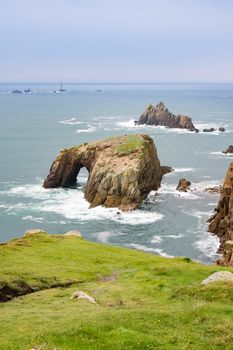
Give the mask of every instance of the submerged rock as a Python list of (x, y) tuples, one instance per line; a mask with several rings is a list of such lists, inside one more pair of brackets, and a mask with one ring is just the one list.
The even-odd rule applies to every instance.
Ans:
[(229, 145), (229, 147), (224, 151), (221, 153), (228, 154), (233, 154), (233, 145)]
[(212, 194), (216, 194), (220, 193), (221, 189), (221, 186), (215, 186), (213, 187), (209, 187), (204, 189), (203, 192), (211, 193)]
[(132, 210), (138, 208), (151, 190), (158, 190), (163, 174), (153, 140), (147, 135), (138, 135), (127, 135), (108, 138), (104, 140), (62, 150), (52, 164), (49, 174), (44, 182), (44, 188), (67, 187), (74, 185), (78, 174), (81, 168), (85, 167), (89, 173), (88, 180), (84, 191), (85, 197), (92, 208), (101, 205), (108, 207), (117, 207), (123, 210)]
[(233, 240), (233, 163), (232, 161), (226, 174), (221, 192), (221, 195), (217, 206), (214, 213), (209, 220), (209, 226), (208, 231), (218, 236), (220, 240), (220, 245), (219, 252), (223, 254), (224, 250), (225, 242)]
[(219, 127), (218, 131), (223, 132), (225, 132), (225, 128), (223, 127)]
[(179, 181), (179, 182), (176, 189), (177, 190), (181, 192), (188, 192), (189, 189), (190, 191), (191, 182), (185, 179), (186, 178), (181, 178)]
[(24, 93), (20, 90), (16, 89), (17, 90), (13, 90), (12, 93), (15, 94), (19, 94)]
[(138, 122), (135, 123), (138, 125), (144, 124), (149, 125), (156, 125), (165, 126), (169, 128), (174, 128), (189, 129), (187, 130), (198, 132), (199, 130), (195, 128), (195, 127), (192, 122), (192, 119), (188, 116), (183, 115), (179, 115), (177, 116), (170, 112), (163, 102), (159, 102), (156, 106), (150, 105), (148, 107), (142, 114), (140, 117)]
[(203, 129), (203, 132), (212, 132), (216, 131), (213, 127), (208, 129)]

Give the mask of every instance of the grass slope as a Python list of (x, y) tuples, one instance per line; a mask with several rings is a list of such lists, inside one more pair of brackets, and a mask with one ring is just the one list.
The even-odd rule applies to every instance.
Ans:
[[(15, 298), (10, 301), (0, 304), (0, 350), (9, 350), (46, 349), (75, 350), (162, 349), (195, 349), (200, 350), (233, 349), (233, 284), (225, 283), (200, 286), (200, 282), (210, 274), (222, 268), (215, 266), (204, 266), (184, 258), (168, 259), (145, 253), (101, 244), (92, 243), (79, 238), (56, 235), (37, 234), (21, 239), (12, 241), (0, 246), (0, 287), (7, 286), (15, 291), (25, 284), (36, 292)], [(78, 289), (96, 298), (98, 306), (85, 300), (70, 299), (71, 294)]]

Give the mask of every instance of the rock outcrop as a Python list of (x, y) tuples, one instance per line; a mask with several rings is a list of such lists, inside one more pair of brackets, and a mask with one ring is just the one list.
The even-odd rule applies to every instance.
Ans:
[(209, 232), (210, 232), (218, 236), (220, 240), (220, 245), (219, 252), (223, 254), (225, 247), (225, 242), (233, 240), (233, 162), (231, 162), (224, 180), (223, 186), (221, 192), (220, 198), (217, 206), (215, 212), (209, 220)]
[(183, 178), (182, 177), (179, 181), (179, 182), (176, 189), (177, 190), (181, 192), (188, 192), (189, 189), (190, 191), (190, 188), (191, 182)]
[(203, 132), (212, 132), (217, 131), (212, 127), (208, 129), (203, 129)]
[(174, 128), (189, 129), (187, 130), (198, 132), (199, 130), (195, 128), (194, 123), (193, 125), (192, 120), (190, 117), (183, 115), (179, 115), (177, 116), (170, 112), (166, 107), (163, 102), (159, 102), (156, 106), (150, 105), (148, 107), (143, 113), (140, 117), (138, 122), (135, 123), (139, 125), (145, 124), (148, 125), (156, 125), (165, 126), (169, 128)]
[(83, 166), (89, 171), (89, 177), (84, 191), (86, 200), (90, 203), (90, 207), (94, 207), (101, 205), (108, 207), (117, 207), (123, 210), (132, 210), (138, 208), (151, 190), (158, 190), (163, 174), (153, 140), (147, 135), (127, 135), (109, 138), (105, 140), (70, 148), (71, 149), (63, 149), (52, 164), (49, 174), (44, 182), (44, 188), (69, 187), (75, 184), (79, 171)]
[(229, 147), (224, 151), (221, 153), (228, 154), (233, 154), (233, 145), (229, 145)]

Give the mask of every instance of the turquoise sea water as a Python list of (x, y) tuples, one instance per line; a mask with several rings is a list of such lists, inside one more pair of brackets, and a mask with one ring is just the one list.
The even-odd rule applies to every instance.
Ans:
[[(208, 263), (212, 262), (217, 256), (218, 239), (207, 233), (206, 221), (218, 201), (218, 196), (202, 192), (205, 187), (221, 183), (232, 157), (220, 154), (233, 142), (233, 84), (63, 84), (68, 92), (55, 94), (51, 92), (59, 88), (59, 84), (0, 84), (0, 224), (0, 242), (21, 235), (28, 228), (41, 228), (54, 233), (77, 229), (81, 231), (84, 237), (90, 240), (109, 243), (148, 251), (167, 256), (185, 256)], [(176, 171), (164, 177), (161, 187), (157, 194), (151, 193), (139, 211), (117, 214), (117, 209), (105, 209), (101, 207), (88, 210), (88, 204), (84, 199), (82, 190), (87, 179), (87, 172), (82, 170), (78, 178), (78, 186), (74, 189), (56, 189), (46, 190), (42, 188), (42, 182), (48, 173), (52, 161), (61, 148), (125, 133), (147, 133), (155, 140), (161, 164), (174, 167)], [(202, 133), (196, 134), (180, 130), (171, 130), (158, 127), (134, 127), (134, 122), (149, 103), (155, 104), (163, 100), (171, 112), (190, 115), (196, 127), (200, 128), (225, 126), (227, 132)], [(174, 190), (180, 177), (185, 177), (191, 181), (194, 191), (181, 195)], [(29, 87), (34, 91), (30, 94), (10, 94), (13, 89), (24, 89)]]

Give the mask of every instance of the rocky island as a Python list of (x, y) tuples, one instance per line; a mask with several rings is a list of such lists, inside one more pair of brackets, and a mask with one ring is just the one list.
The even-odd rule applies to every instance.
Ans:
[(158, 189), (160, 185), (163, 174), (169, 171), (167, 167), (161, 167), (156, 148), (152, 139), (147, 135), (136, 134), (108, 138), (104, 140), (73, 147), (69, 149), (63, 149), (52, 164), (49, 174), (44, 182), (44, 188), (67, 187), (75, 184), (80, 169), (84, 167), (88, 170), (89, 174), (88, 180), (84, 191), (86, 200), (90, 203), (90, 207), (102, 205), (106, 207), (117, 207), (123, 210), (132, 210), (138, 208), (150, 191)]
[(183, 115), (177, 115), (177, 116), (170, 112), (163, 102), (159, 102), (156, 106), (154, 106), (150, 104), (147, 108), (141, 115), (139, 119), (140, 120), (134, 123), (137, 125), (141, 125), (145, 124), (146, 125), (165, 126), (169, 128), (177, 128), (186, 129), (190, 131), (193, 131), (198, 132), (199, 130), (195, 128), (191, 118), (189, 116)]
[(225, 177), (219, 201), (217, 206), (215, 212), (209, 220), (209, 232), (210, 232), (218, 236), (220, 240), (220, 245), (219, 252), (224, 254), (223, 259), (217, 262), (220, 264), (227, 265), (233, 265), (233, 162), (231, 162)]

